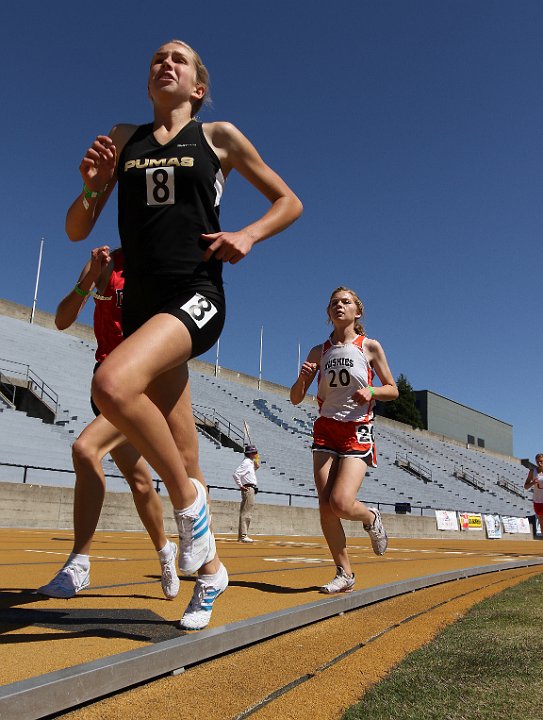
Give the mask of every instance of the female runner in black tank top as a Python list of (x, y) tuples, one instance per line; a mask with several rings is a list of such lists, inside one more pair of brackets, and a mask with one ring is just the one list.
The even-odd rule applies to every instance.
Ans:
[[(253, 245), (285, 229), (301, 215), (302, 204), (284, 181), (264, 162), (248, 139), (229, 122), (197, 123), (192, 119), (205, 100), (208, 88), (208, 74), (195, 50), (177, 39), (160, 47), (151, 60), (148, 89), (155, 117), (151, 126), (116, 125), (108, 135), (98, 135), (79, 165), (85, 188), (67, 211), (66, 232), (72, 241), (83, 240), (90, 234), (115, 185), (119, 180), (119, 228), (125, 257), (126, 275), (123, 322), (129, 335), (108, 357), (95, 375), (92, 394), (103, 415), (115, 425), (141, 453), (164, 481), (174, 508), (179, 511), (190, 507), (198, 494), (182, 463), (183, 448), (169, 426), (169, 416), (177, 405), (190, 406), (187, 360), (215, 344), (223, 325), (224, 311), (221, 276), (222, 262), (237, 263), (247, 255)], [(223, 181), (234, 168), (271, 202), (268, 211), (253, 223), (235, 232), (221, 231), (217, 220)], [(199, 569), (210, 574), (217, 570), (218, 561), (212, 560)]]

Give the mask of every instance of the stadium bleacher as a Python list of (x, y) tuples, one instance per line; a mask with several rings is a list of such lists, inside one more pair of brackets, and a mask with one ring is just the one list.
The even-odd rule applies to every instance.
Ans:
[[(366, 501), (393, 506), (397, 503), (410, 503), (419, 513), (430, 514), (437, 509), (525, 516), (533, 512), (530, 497), (522, 488), (527, 470), (516, 461), (433, 438), (430, 434), (376, 418), (376, 435), (379, 467), (369, 470), (360, 495)], [(93, 418), (88, 399), (90, 380), (94, 363), (94, 345), (86, 340), (0, 314), (0, 364), (14, 362), (26, 364), (59, 395), (59, 403), (56, 424), (51, 425), (13, 409), (5, 402), (0, 403), (0, 480), (20, 482), (23, 470), (4, 463), (53, 468), (58, 472), (29, 470), (27, 481), (37, 484), (73, 485), (74, 479), (71, 469), (71, 444), (85, 425)], [(258, 501), (316, 507), (315, 492), (312, 478), (311, 431), (317, 408), (309, 400), (294, 408), (285, 395), (231, 379), (213, 374), (214, 367), (200, 363), (191, 370), (192, 400), (200, 413), (218, 413), (239, 429), (248, 423), (252, 440), (259, 447), (262, 463), (258, 477), (261, 490)], [(242, 456), (204, 433), (200, 437), (200, 456), (203, 472), (212, 489), (212, 498), (230, 500), (238, 499), (231, 475)], [(108, 488), (114, 491), (128, 491), (128, 486), (122, 478), (110, 478)], [(111, 461), (106, 459), (104, 466), (106, 474), (119, 474)], [(427, 469), (425, 477), (414, 471), (419, 465)], [(223, 486), (228, 490), (217, 490), (215, 486)]]

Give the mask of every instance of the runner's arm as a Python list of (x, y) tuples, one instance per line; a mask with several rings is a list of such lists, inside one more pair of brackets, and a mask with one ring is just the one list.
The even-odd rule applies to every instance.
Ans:
[[(65, 227), (69, 239), (75, 242), (86, 239), (92, 230), (113, 190), (117, 180), (117, 166), (118, 158), (127, 141), (135, 131), (136, 126), (130, 125), (120, 125), (113, 128), (109, 135), (99, 135), (85, 154), (79, 168), (84, 185), (82, 190), (72, 203), (67, 213)], [(90, 191), (98, 193), (95, 197), (88, 197)]]
[(318, 371), (318, 367), (323, 345), (319, 345), (312, 348), (308, 355), (306, 361), (302, 364), (299, 375), (296, 381), (292, 386), (290, 390), (290, 400), (295, 406), (302, 402)]

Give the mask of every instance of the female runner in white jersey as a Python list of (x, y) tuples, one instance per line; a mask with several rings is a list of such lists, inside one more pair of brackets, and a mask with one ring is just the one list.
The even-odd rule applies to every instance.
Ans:
[(536, 466), (530, 470), (524, 485), (524, 489), (533, 489), (533, 498), (534, 512), (538, 519), (542, 532), (543, 530), (543, 453), (538, 453), (535, 457)]
[[(329, 321), (333, 324), (334, 330), (326, 342), (311, 349), (290, 392), (290, 398), (294, 405), (301, 403), (318, 371), (318, 399), (320, 414), (314, 425), (313, 461), (315, 482), (318, 494), (322, 530), (337, 568), (335, 578), (320, 589), (325, 593), (350, 592), (354, 586), (354, 578), (346, 546), (346, 539), (341, 520), (360, 521), (369, 534), (374, 552), (378, 555), (384, 554), (388, 542), (379, 511), (373, 508), (368, 508), (356, 497), (368, 467), (376, 467), (376, 458), (373, 438), (373, 408), (376, 400), (389, 401), (398, 398), (398, 391), (380, 343), (367, 337), (359, 321), (364, 311), (362, 303), (354, 291), (344, 287), (340, 287), (333, 291), (327, 309)], [(374, 387), (372, 382), (375, 373), (382, 385)]]
[[(148, 126), (116, 125), (108, 136), (99, 134), (79, 165), (84, 187), (67, 212), (66, 231), (72, 241), (83, 240), (90, 234), (117, 181), (119, 192), (119, 228), (125, 260), (125, 288), (123, 310), (124, 341), (105, 359), (94, 378), (92, 395), (101, 412), (147, 460), (164, 482), (174, 508), (180, 537), (179, 568), (185, 574), (200, 572), (192, 602), (180, 625), (194, 630), (208, 624), (214, 599), (227, 587), (227, 573), (216, 555), (205, 494), (200, 483), (188, 477), (169, 423), (170, 410), (179, 403), (190, 404), (187, 360), (213, 346), (224, 323), (224, 299), (221, 276), (223, 262), (236, 263), (246, 256), (253, 245), (283, 230), (299, 217), (303, 206), (289, 187), (263, 160), (244, 134), (228, 122), (197, 123), (194, 117), (208, 94), (209, 76), (198, 54), (183, 41), (173, 40), (161, 46), (153, 56), (148, 79), (148, 94), (153, 106), (153, 122)], [(235, 169), (271, 202), (266, 214), (235, 233), (220, 231), (218, 209), (226, 176)]]

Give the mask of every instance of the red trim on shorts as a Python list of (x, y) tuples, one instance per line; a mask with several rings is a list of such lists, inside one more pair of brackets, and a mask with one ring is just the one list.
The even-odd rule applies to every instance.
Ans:
[(539, 516), (543, 515), (543, 503), (535, 502), (533, 504), (535, 514)]

